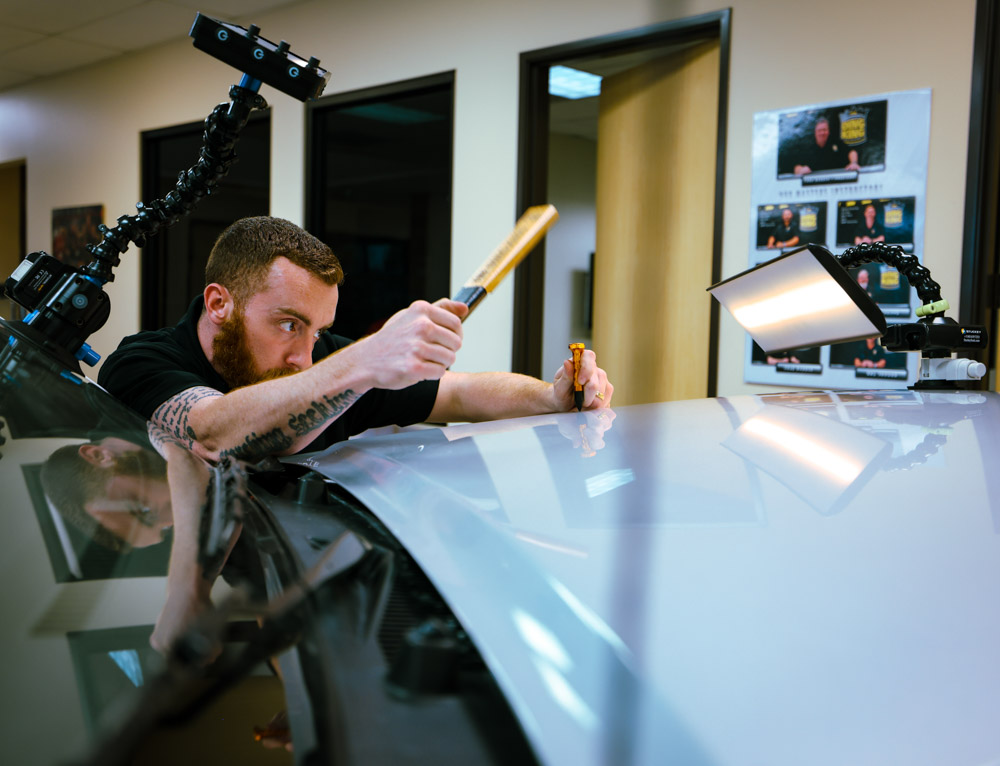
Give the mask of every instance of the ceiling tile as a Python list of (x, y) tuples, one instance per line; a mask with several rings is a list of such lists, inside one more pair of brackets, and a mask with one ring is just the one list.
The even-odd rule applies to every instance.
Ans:
[(195, 11), (173, 4), (152, 0), (96, 22), (76, 28), (63, 34), (65, 38), (123, 50), (135, 50), (167, 41), (186, 37), (195, 18)]
[(85, 0), (22, 0), (22, 2), (12, 3), (4, 2), (0, 10), (0, 23), (20, 28), (47, 34), (56, 34), (103, 18), (141, 4), (140, 0), (96, 0), (89, 2)]
[(35, 78), (35, 75), (18, 72), (8, 69), (4, 67), (0, 67), (0, 89), (10, 88), (27, 82)]
[[(296, 0), (172, 0), (177, 4), (202, 12), (209, 16), (229, 21), (240, 18), (245, 18), (251, 15), (289, 4)], [(263, 37), (270, 39), (266, 30), (262, 30)]]
[(43, 35), (39, 33), (12, 27), (6, 25), (0, 24), (0, 51), (5, 51), (18, 48), (37, 41), (41, 39)]
[(11, 52), (0, 54), (0, 67), (42, 76), (79, 67), (120, 54), (120, 51), (105, 47), (53, 37), (49, 37)]

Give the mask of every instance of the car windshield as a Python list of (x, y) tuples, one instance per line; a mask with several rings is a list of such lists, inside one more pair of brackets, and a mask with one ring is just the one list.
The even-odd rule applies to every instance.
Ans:
[[(499, 757), (532, 764), (532, 755), (504, 699), (456, 620), (403, 548), (350, 496), (338, 497), (321, 477), (295, 465), (206, 463), (28, 338), (20, 324), (0, 320), (0, 476), (7, 529), (0, 544), (8, 585), (0, 633), (10, 661), (3, 685), (10, 701), (4, 716), (8, 762), (115, 764), (183, 761), (257, 763), (266, 749), (267, 763), (327, 762), (333, 751), (351, 750), (345, 762), (366, 763), (374, 751), (397, 763), (423, 763), (459, 753), (469, 763)], [(413, 738), (385, 739), (380, 728), (364, 724), (374, 718), (414, 732)], [(434, 645), (433, 670), (428, 677), (423, 643)], [(442, 725), (452, 732), (446, 741), (433, 734)], [(413, 748), (415, 737), (430, 745)], [(422, 706), (411, 702), (430, 694)]]

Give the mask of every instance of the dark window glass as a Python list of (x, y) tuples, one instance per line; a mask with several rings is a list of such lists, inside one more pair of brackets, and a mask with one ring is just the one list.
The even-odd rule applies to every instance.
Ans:
[(450, 260), (453, 114), (453, 77), (449, 74), (374, 90), (323, 99), (310, 109), (308, 229), (330, 245), (342, 263), (347, 278), (342, 286), (334, 332), (354, 339), (377, 330), (388, 317), (418, 298), (433, 300), (448, 295)]
[[(191, 212), (150, 239), (143, 249), (141, 325), (143, 329), (153, 329), (176, 323), (186, 310), (191, 300), (203, 291), (205, 266), (215, 239), (233, 221), (248, 216), (267, 215), (269, 211), (270, 114), (264, 113), (253, 116), (241, 133), (236, 148), (238, 158), (210, 196), (203, 198)], [(142, 193), (144, 202), (162, 198), (174, 188), (179, 174), (197, 163), (202, 146), (203, 122), (143, 133)]]

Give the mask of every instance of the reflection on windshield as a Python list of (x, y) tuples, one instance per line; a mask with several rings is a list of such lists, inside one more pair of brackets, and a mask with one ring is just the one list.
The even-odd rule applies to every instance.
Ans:
[(41, 470), (41, 482), (47, 503), (69, 524), (98, 544), (115, 552), (124, 552), (134, 548), (142, 548), (162, 542), (166, 532), (173, 524), (166, 461), (148, 446), (121, 437), (109, 436), (59, 447), (46, 459)]
[[(11, 754), (12, 762), (63, 762), (86, 751), (88, 742), (154, 690), (167, 691), (159, 674), (182, 654), (188, 683), (203, 671), (198, 666), (230, 653), (256, 635), (259, 625), (227, 604), (221, 611), (212, 605), (212, 587), (240, 532), (241, 497), (245, 497), (245, 477), (237, 465), (210, 466), (176, 443), (148, 429), (145, 420), (117, 403), (94, 384), (68, 372), (24, 338), (12, 338), (0, 322), (0, 483), (9, 530), (0, 553), (11, 566), (17, 566), (18, 585), (4, 614), (3, 641), (11, 647), (30, 639), (30, 652), (15, 651), (6, 689), (17, 699), (32, 700), (41, 680), (47, 698), (65, 700), (51, 716), (60, 735), (30, 738), (30, 758)], [(213, 720), (238, 719), (241, 743), (227, 742), (227, 752), (236, 753), (288, 742), (279, 725), (284, 704), (280, 678), (266, 670), (249, 685), (269, 689), (260, 699), (268, 701), (239, 716), (219, 714)], [(7, 715), (10, 730), (35, 731), (48, 716), (28, 703)], [(106, 751), (106, 741), (96, 763), (127, 762), (123, 742)], [(220, 704), (236, 709), (255, 693), (246, 689)], [(73, 668), (63, 667), (68, 646)], [(187, 752), (201, 748), (188, 737)], [(175, 705), (167, 693), (162, 705)], [(254, 726), (265, 734), (254, 740)], [(24, 554), (37, 548), (42, 556)]]

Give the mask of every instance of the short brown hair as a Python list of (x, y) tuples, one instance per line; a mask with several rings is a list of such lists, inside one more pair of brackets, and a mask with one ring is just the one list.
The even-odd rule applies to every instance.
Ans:
[(57, 449), (43, 464), (40, 476), (43, 491), (50, 505), (57, 510), (64, 520), (88, 538), (108, 549), (120, 552), (128, 551), (131, 546), (122, 538), (105, 527), (86, 511), (85, 504), (102, 496), (106, 488), (107, 476), (101, 469), (91, 464), (79, 454), (80, 445), (72, 444)]
[(283, 219), (265, 216), (241, 218), (228, 227), (215, 242), (206, 267), (206, 284), (217, 283), (225, 286), (239, 303), (244, 303), (264, 284), (272, 262), (279, 256), (283, 256), (296, 265), (306, 270), (328, 285), (340, 285), (345, 278), (340, 263), (329, 247), (317, 238), (291, 222)]

